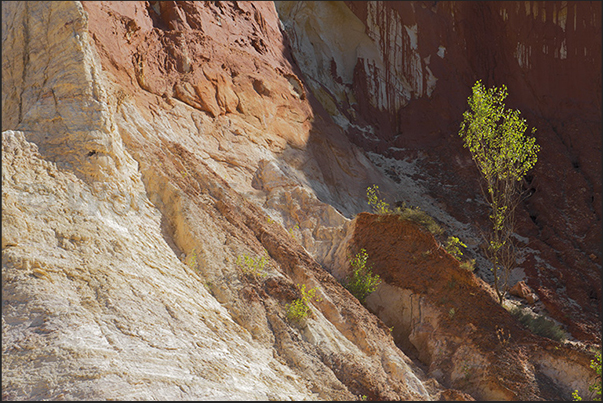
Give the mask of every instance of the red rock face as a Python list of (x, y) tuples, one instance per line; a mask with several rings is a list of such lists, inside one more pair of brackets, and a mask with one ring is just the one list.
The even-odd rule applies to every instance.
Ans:
[[(409, 340), (419, 351), (418, 357), (427, 367), (430, 374), (441, 373), (440, 380), (445, 385), (470, 394), (478, 400), (556, 400), (565, 397), (547, 383), (532, 372), (526, 372), (526, 368), (543, 366), (541, 351), (567, 360), (568, 364), (557, 364), (572, 366), (590, 361), (582, 352), (527, 331), (497, 302), (490, 288), (468, 271), (460, 267), (458, 261), (439, 246), (432, 234), (414, 222), (403, 220), (394, 215), (384, 216), (362, 213), (356, 219), (350, 243), (352, 252), (365, 248), (372, 269), (390, 289), (406, 289), (422, 303), (420, 310), (410, 304), (398, 312), (393, 298), (373, 305), (381, 318), (384, 311), (393, 310), (401, 317), (405, 314), (413, 317), (407, 321), (412, 329), (396, 341), (402, 345)], [(461, 366), (466, 362), (481, 363), (479, 378), (473, 378), (467, 373), (461, 377), (454, 375), (462, 372)], [(569, 374), (559, 375), (557, 382), (570, 390)], [(396, 321), (396, 327), (405, 326)], [(439, 346), (432, 349), (432, 342)], [(387, 327), (395, 325), (386, 322)], [(396, 292), (389, 291), (388, 296)]]
[[(518, 211), (518, 234), (529, 239), (528, 247), (534, 250), (523, 263), (528, 283), (556, 319), (564, 323), (577, 339), (600, 340), (601, 274), (601, 18), (601, 5), (597, 2), (493, 2), (348, 2), (344, 3), (365, 26), (384, 58), (383, 72), (356, 58), (350, 88), (357, 102), (343, 103), (337, 107), (356, 125), (374, 125), (377, 139), (369, 140), (350, 126), (346, 135), (363, 148), (401, 159), (422, 153), (425, 157), (417, 164), (436, 181), (430, 182), (431, 192), (459, 221), (485, 224), (488, 212), (484, 207), (465, 200), (475, 198), (479, 190), (476, 170), (457, 133), (472, 85), (480, 78), (488, 86), (506, 84), (510, 92), (506, 107), (519, 109), (530, 125), (538, 129), (536, 136), (541, 149), (536, 167), (528, 177), (530, 196)], [(230, 113), (257, 120), (276, 115), (271, 131), (280, 135), (270, 139), (276, 151), (285, 144), (302, 147), (313, 129), (309, 144), (322, 159), (326, 185), (338, 187), (337, 165), (329, 159), (329, 142), (346, 143), (327, 122), (325, 111), (296, 78), (301, 76), (279, 27), (273, 3), (236, 2), (231, 4), (183, 2), (83, 2), (89, 17), (89, 29), (106, 70), (124, 87), (137, 94), (132, 101), (147, 104), (142, 110), (152, 110), (156, 101), (144, 93), (162, 96), (169, 105), (173, 97), (213, 116)], [(375, 87), (383, 87), (382, 104), (370, 103)], [(396, 82), (407, 81), (409, 92), (403, 101)], [(337, 64), (333, 59), (330, 72), (338, 82)], [(392, 37), (396, 23), (402, 35)], [(296, 96), (284, 86), (300, 89)]]
[[(385, 71), (367, 70), (362, 60), (356, 62), (353, 90), (358, 102), (356, 109), (357, 121), (375, 125), (378, 141), (372, 141), (350, 130), (347, 134), (356, 144), (391, 157), (403, 158), (415, 156), (419, 149), (425, 156), (423, 168), (447, 187), (431, 184), (432, 195), (447, 204), (447, 210), (461, 220), (484, 224), (488, 211), (465, 201), (479, 193), (477, 172), (457, 133), (472, 85), (479, 79), (488, 87), (506, 85), (509, 93), (506, 103), (508, 108), (519, 109), (530, 127), (537, 127), (536, 138), (541, 147), (536, 168), (527, 176), (527, 189), (531, 194), (518, 211), (518, 235), (530, 238), (527, 246), (535, 251), (523, 264), (529, 286), (535, 290), (553, 317), (564, 323), (575, 337), (586, 340), (600, 340), (601, 268), (601, 2), (384, 2), (377, 5), (364, 2), (345, 2), (352, 12), (365, 24), (367, 33), (375, 39), (384, 56)], [(387, 57), (411, 58), (411, 35), (389, 35), (397, 21), (408, 28), (416, 25), (416, 51), (421, 58), (422, 90), (413, 93), (407, 105), (396, 109), (393, 101), (377, 108), (369, 99), (375, 80), (392, 80), (391, 84), (385, 83), (387, 101), (396, 99), (395, 73)], [(427, 68), (438, 79), (430, 96), (425, 91), (428, 79)], [(402, 68), (401, 72), (411, 83), (412, 71)]]

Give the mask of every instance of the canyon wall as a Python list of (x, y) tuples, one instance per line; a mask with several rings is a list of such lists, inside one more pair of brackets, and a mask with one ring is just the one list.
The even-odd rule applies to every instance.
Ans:
[[(323, 118), (311, 108), (305, 88), (284, 51), (277, 15), (272, 3), (6, 2), (2, 4), (3, 99), (2, 173), (3, 330), (2, 399), (157, 399), (350, 400), (365, 396), (372, 399), (433, 399), (446, 389), (430, 378), (399, 349), (384, 324), (362, 306), (322, 267), (345, 234), (349, 219), (326, 201), (347, 199), (332, 189), (334, 183), (372, 183), (383, 176), (332, 124), (324, 123), (320, 138), (312, 130), (312, 122)], [(287, 318), (287, 306), (299, 297), (302, 283), (321, 297), (311, 303), (312, 314), (301, 324)], [(351, 197), (347, 208), (358, 210), (361, 202)]]
[[(414, 178), (421, 180), (446, 213), (462, 222), (484, 227), (488, 212), (479, 194), (477, 171), (458, 135), (459, 126), (473, 85), (479, 79), (488, 87), (506, 85), (508, 89), (507, 108), (519, 109), (530, 127), (537, 127), (535, 137), (541, 148), (536, 167), (528, 175), (525, 189), (528, 197), (519, 208), (517, 232), (522, 257), (513, 279), (526, 281), (537, 293), (549, 313), (569, 328), (578, 339), (600, 341), (601, 277), (601, 6), (599, 2), (528, 2), (276, 2), (298, 63), (310, 88), (353, 143), (384, 158), (413, 162), (419, 169)], [(390, 164), (381, 164), (395, 182), (406, 179)], [(389, 200), (409, 201), (406, 194), (392, 193)], [(482, 277), (491, 279), (486, 264), (482, 262)]]
[[(561, 195), (549, 192), (547, 172), (536, 170), (519, 237), (528, 241), (521, 270), (550, 312), (579, 342), (563, 344), (530, 334), (492, 300), (482, 279), (460, 269), (436, 241), (409, 224), (393, 222), (366, 214), (366, 187), (376, 183), (388, 199), (422, 206), (450, 233), (462, 236), (479, 262), (476, 225), (485, 208), (474, 200), (476, 175), (455, 133), (471, 84), (500, 57), (493, 49), (479, 62), (487, 26), (501, 29), (522, 13), (493, 4), (437, 3), (139, 2), (67, 2), (2, 2), (2, 277), (3, 399), (311, 400), (470, 400), (474, 398), (563, 399), (575, 388), (586, 397), (590, 378), (588, 342), (596, 345), (600, 288), (593, 280), (600, 268), (596, 199), (582, 225)], [(571, 130), (598, 129), (597, 112), (582, 102), (602, 103), (588, 88), (571, 105), (582, 113), (565, 130), (550, 147), (568, 159), (570, 142), (580, 157), (575, 176), (551, 183), (569, 187), (589, 180), (584, 197), (600, 197), (599, 162), (589, 155), (601, 145), (599, 138), (574, 139)], [(341, 284), (349, 273), (349, 256), (366, 242), (384, 283), (363, 307)], [(601, 20), (577, 17), (598, 11), (601, 5), (560, 7), (548, 12), (567, 31), (575, 19), (576, 33), (599, 27)], [(403, 285), (402, 264), (434, 249), (443, 262), (424, 269), (441, 281), (431, 285), (411, 275)], [(464, 293), (448, 295), (459, 313), (456, 325), (447, 322), (449, 305), (438, 303), (436, 292), (450, 279), (458, 279), (474, 297), (463, 301)], [(301, 284), (316, 291), (309, 316), (300, 322), (287, 317), (289, 304), (302, 297)], [(472, 316), (468, 304), (492, 311), (514, 340), (506, 345), (492, 331), (494, 324)], [(488, 361), (487, 348), (495, 349), (508, 359), (520, 351), (522, 374), (503, 382), (505, 360)], [(588, 69), (553, 100), (538, 92), (543, 110), (567, 100), (592, 71)], [(508, 83), (511, 101), (519, 103), (531, 125), (542, 113)], [(388, 269), (388, 246), (403, 240), (405, 230), (415, 235), (418, 244), (393, 256)], [(569, 171), (555, 156), (542, 150), (541, 162), (557, 173)], [(542, 10), (532, 5), (533, 30), (549, 36)], [(463, 383), (465, 367), (449, 363), (455, 357), (465, 359), (481, 376)], [(554, 214), (587, 231), (562, 233)], [(516, 62), (528, 75), (534, 60), (517, 50)], [(595, 38), (583, 57), (600, 66)], [(567, 47), (563, 62), (578, 56), (568, 36)], [(459, 329), (472, 329), (470, 342), (454, 335)], [(552, 289), (557, 277), (568, 288)], [(469, 45), (454, 41), (459, 30)], [(417, 307), (423, 313), (406, 315), (407, 308)], [(593, 140), (590, 152), (578, 144)], [(402, 305), (400, 317), (388, 307)], [(489, 74), (485, 84), (499, 84)]]

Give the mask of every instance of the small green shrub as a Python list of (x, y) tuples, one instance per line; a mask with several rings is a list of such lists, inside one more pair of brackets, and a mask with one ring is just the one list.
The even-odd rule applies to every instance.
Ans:
[(475, 267), (475, 259), (469, 259), (471, 260), (467, 260), (460, 263), (460, 267), (471, 272), (474, 271)]
[(296, 237), (294, 231), (295, 230), (299, 230), (299, 226), (297, 224), (295, 225), (294, 226), (294, 227), (288, 229), (288, 231), (290, 234), (292, 238), (296, 239)]
[(309, 303), (314, 299), (319, 302), (321, 299), (315, 296), (316, 292), (315, 288), (306, 291), (306, 284), (298, 285), (303, 298), (294, 299), (291, 303), (286, 305), (287, 314), (287, 318), (293, 321), (300, 322), (304, 320), (311, 313), (311, 309)]
[(602, 401), (602, 383), (601, 379), (602, 371), (602, 355), (601, 351), (595, 353), (596, 359), (591, 361), (590, 366), (595, 372), (598, 377), (598, 382), (590, 386), (589, 390), (595, 394), (594, 400), (598, 401)]
[(509, 312), (523, 325), (535, 334), (552, 339), (552, 340), (561, 341), (565, 340), (567, 336), (561, 328), (552, 321), (541, 315), (532, 316), (530, 313), (526, 313), (520, 308), (516, 307), (512, 307)]
[(259, 258), (254, 258), (245, 254), (244, 254), (237, 257), (236, 263), (242, 270), (246, 274), (251, 275), (257, 277), (266, 277), (267, 273), (264, 272), (264, 268), (268, 260), (267, 257), (263, 256)]
[(462, 256), (463, 256), (463, 252), (461, 251), (460, 247), (466, 248), (467, 246), (457, 237), (453, 236), (449, 236), (446, 242), (445, 249), (446, 251), (458, 260), (460, 261)]
[(392, 214), (392, 210), (390, 208), (388, 203), (379, 198), (379, 189), (377, 185), (372, 186), (367, 188), (367, 197), (369, 206), (370, 206), (375, 214), (383, 215), (388, 214)]
[(441, 227), (436, 223), (434, 219), (418, 207), (407, 207), (404, 203), (402, 207), (396, 207), (393, 211), (390, 207), (390, 205), (380, 198), (379, 189), (377, 185), (374, 185), (367, 188), (367, 197), (368, 203), (374, 214), (383, 215), (394, 214), (398, 215), (401, 220), (409, 220), (419, 224), (435, 235), (439, 235), (444, 232)]
[(574, 390), (574, 392), (572, 392), (572, 395), (573, 401), (582, 401), (582, 398), (579, 396), (578, 391), (579, 390)]
[(188, 266), (194, 269), (198, 268), (197, 267), (197, 255), (196, 250), (194, 247), (193, 249), (190, 256)]
[(377, 287), (381, 282), (379, 275), (373, 275), (371, 268), (367, 266), (368, 255), (365, 249), (360, 249), (362, 250), (349, 260), (352, 268), (352, 272), (347, 281), (345, 287), (364, 305), (367, 295), (375, 291)]
[(409, 220), (415, 222), (419, 224), (435, 235), (439, 235), (443, 233), (442, 228), (436, 223), (434, 219), (418, 207), (406, 206), (404, 203), (402, 207), (396, 207), (394, 214), (398, 215), (400, 220)]
[[(594, 384), (589, 386), (589, 391), (594, 393), (593, 401), (602, 401), (602, 383), (601, 379), (602, 371), (602, 355), (600, 351), (595, 352), (595, 359), (591, 361), (590, 367), (594, 370), (598, 378), (598, 382)], [(573, 390), (572, 397), (574, 401), (582, 401), (583, 399), (578, 395), (578, 390)]]

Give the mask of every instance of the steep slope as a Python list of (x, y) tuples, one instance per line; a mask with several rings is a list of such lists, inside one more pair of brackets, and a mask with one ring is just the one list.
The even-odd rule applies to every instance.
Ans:
[(353, 223), (353, 230), (343, 247), (349, 255), (365, 249), (374, 272), (384, 281), (374, 293), (367, 296), (367, 308), (378, 315), (391, 330), (397, 344), (424, 364), (428, 373), (445, 385), (466, 392), (478, 400), (569, 400), (573, 391), (578, 389), (584, 397), (589, 385), (596, 382), (596, 376), (588, 365), (592, 356), (587, 350), (534, 335), (520, 324), (492, 298), (492, 290), (480, 279), (459, 265), (459, 261), (446, 252), (429, 231), (412, 221), (402, 220), (396, 215), (382, 216), (360, 213)]
[[(448, 215), (473, 228), (485, 227), (488, 212), (479, 194), (477, 171), (457, 134), (472, 86), (479, 78), (488, 86), (508, 85), (507, 107), (520, 110), (530, 126), (537, 127), (536, 138), (541, 147), (538, 163), (527, 179), (526, 190), (529, 195), (519, 210), (517, 231), (522, 258), (513, 275), (513, 283), (524, 279), (540, 297), (539, 307), (564, 324), (575, 338), (600, 344), (601, 278), (601, 44), (601, 2), (413, 2), (276, 2), (277, 8), (308, 86), (354, 143), (364, 148), (399, 187), (388, 188), (389, 201), (400, 200), (419, 205), (466, 239), (471, 249), (478, 257), (478, 271), (483, 278), (492, 281), (488, 267), (478, 254), (480, 240), (465, 232), (464, 227), (443, 218)], [(410, 162), (415, 169), (409, 175), (427, 188), (427, 192), (437, 203), (418, 201), (407, 192), (409, 174), (405, 168)]]
[[(272, 3), (150, 3), (3, 2), (3, 134), (2, 250), (3, 254), (3, 399), (330, 399), (430, 399), (444, 389), (403, 354), (382, 322), (359, 304), (312, 256), (324, 263), (346, 228), (347, 218), (316, 196), (331, 198), (329, 182), (375, 181), (381, 174), (327, 122), (318, 140), (307, 123), (322, 119), (311, 110), (304, 88), (281, 52), (278, 22)], [(312, 315), (299, 325), (286, 319), (286, 305), (300, 296), (296, 283), (316, 289), (321, 300), (313, 302)], [(256, 277), (239, 259), (265, 257)], [(323, 185), (322, 193), (313, 191), (310, 182)]]
[[(365, 398), (377, 400), (470, 400), (475, 397), (552, 399), (566, 396), (572, 387), (587, 395), (589, 352), (532, 337), (489, 299), (484, 284), (453, 264), (428, 266), (431, 278), (446, 273), (432, 285), (403, 269), (413, 253), (439, 244), (410, 225), (396, 222), (376, 228), (374, 216), (356, 215), (366, 209), (366, 187), (377, 182), (386, 194), (423, 206), (449, 229), (478, 245), (470, 221), (449, 211), (444, 198), (420, 178), (436, 178), (424, 161), (395, 160), (402, 155), (362, 150), (364, 134), (380, 144), (382, 133), (375, 123), (391, 116), (365, 104), (359, 109), (348, 86), (333, 98), (334, 87), (302, 73), (314, 56), (301, 57), (295, 40), (289, 43), (272, 2), (2, 2), (3, 85), (2, 108), (3, 399), (152, 399), (349, 400)], [(346, 84), (368, 79), (356, 66), (354, 48), (364, 59), (379, 60), (383, 52), (364, 32), (362, 5), (334, 4), (335, 13), (309, 2), (295, 10), (311, 10), (312, 44), (328, 41), (319, 54), (338, 49), (335, 65), (325, 57), (315, 74), (336, 71)], [(340, 283), (349, 272), (347, 255), (366, 242), (386, 283), (370, 298), (367, 311)], [(518, 364), (488, 357), (486, 350), (496, 345), (491, 323), (475, 313), (475, 305), (492, 309), (515, 340), (528, 341), (505, 351), (505, 359), (534, 347), (517, 377), (511, 376)], [(451, 293), (459, 313), (457, 325), (446, 322), (449, 305), (438, 306), (427, 298), (406, 300), (408, 293), (433, 295), (450, 278), (461, 278), (472, 291), (480, 287), (479, 298), (465, 300)], [(287, 306), (302, 296), (299, 285), (316, 290), (309, 317), (299, 322), (287, 318)], [(462, 382), (464, 367), (452, 360), (468, 358), (482, 374), (469, 382)], [(485, 333), (475, 332), (468, 343), (457, 335), (473, 320), (483, 321)], [(418, 306), (427, 315), (400, 316), (388, 301), (398, 298), (403, 308)], [(438, 89), (431, 84), (403, 83), (407, 93), (435, 94)], [(323, 31), (346, 23), (353, 19), (354, 34), (331, 37)], [(390, 253), (388, 234), (396, 234), (398, 255)], [(337, 110), (348, 103), (349, 123)], [(330, 23), (315, 16), (315, 11), (334, 18)], [(405, 230), (417, 243), (403, 243)], [(446, 342), (437, 358), (438, 337)], [(390, 102), (386, 91), (378, 102)], [(497, 376), (510, 376), (508, 381), (493, 380)], [(372, 61), (368, 70), (384, 65)], [(450, 264), (450, 255), (438, 254)]]

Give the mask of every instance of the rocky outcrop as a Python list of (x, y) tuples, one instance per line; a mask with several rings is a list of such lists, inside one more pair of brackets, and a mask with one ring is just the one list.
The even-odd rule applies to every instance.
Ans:
[[(436, 397), (443, 388), (425, 375), (396, 345), (382, 322), (360, 305), (317, 261), (327, 262), (349, 219), (332, 206), (346, 197), (330, 191), (330, 182), (355, 183), (357, 190), (381, 174), (327, 121), (320, 139), (312, 132), (320, 119), (282, 49), (276, 13), (270, 3), (147, 3), (3, 2), (3, 113), (3, 161), (2, 236), (3, 268), (3, 399), (176, 399), (302, 399), (351, 400), (356, 398), (425, 400)], [(299, 325), (287, 319), (287, 305), (300, 296), (298, 283), (314, 289), (321, 298), (312, 304), (312, 315)], [(240, 261), (244, 255), (256, 261), (257, 276)], [(341, 208), (357, 209), (355, 200)]]
[[(383, 282), (366, 300), (367, 308), (376, 314), (389, 327), (396, 342), (405, 352), (425, 365), (427, 373), (434, 377), (444, 385), (469, 394), (478, 400), (568, 400), (575, 389), (586, 396), (589, 385), (595, 382), (595, 374), (587, 368), (593, 354), (574, 347), (535, 335), (523, 327), (495, 300), (489, 287), (471, 272), (461, 267), (456, 259), (446, 252), (429, 232), (413, 222), (401, 220), (397, 215), (382, 216), (360, 213), (352, 223), (351, 235), (341, 247), (341, 256), (354, 254), (361, 249), (366, 249), (373, 274), (379, 275)], [(345, 271), (335, 276), (345, 277)]]
[(532, 304), (538, 300), (538, 298), (534, 292), (526, 285), (524, 281), (519, 281), (509, 290), (509, 294), (525, 299), (531, 304)]
[[(470, 400), (474, 397), (557, 398), (573, 387), (583, 392), (590, 381), (587, 354), (526, 336), (502, 309), (486, 301), (487, 286), (453, 268), (444, 279), (455, 279), (480, 297), (452, 294), (459, 323), (464, 324), (484, 303), (516, 338), (529, 340), (505, 352), (504, 358), (493, 358), (486, 349), (496, 347), (495, 333), (474, 333), (485, 341), (462, 340), (443, 307), (423, 296), (432, 286), (413, 275), (414, 286), (380, 274), (388, 281), (369, 301), (372, 314), (340, 285), (347, 269), (345, 255), (363, 226), (353, 216), (366, 209), (366, 186), (378, 183), (385, 196), (419, 205), (477, 249), (474, 231), (441, 200), (448, 194), (428, 193), (427, 151), (410, 161), (376, 147), (372, 153), (360, 148), (384, 143), (378, 122), (388, 122), (391, 105), (408, 108), (422, 97), (436, 97), (440, 82), (422, 70), (421, 79), (395, 81), (402, 95), (394, 99), (378, 79), (370, 91), (379, 89), (379, 96), (354, 101), (355, 89), (367, 76), (354, 61), (359, 53), (368, 72), (385, 71), (387, 50), (366, 31), (361, 4), (302, 5), (291, 8), (291, 16), (312, 8), (339, 23), (316, 24), (310, 42), (327, 41), (321, 52), (331, 52), (335, 60), (319, 59), (314, 79), (301, 74), (313, 61), (299, 55), (294, 34), (287, 38), (272, 2), (3, 2), (2, 7), (3, 96), (2, 150), (3, 399), (128, 400), (252, 399), (397, 400)], [(299, 284), (316, 291), (307, 319), (297, 323), (287, 317), (287, 305), (301, 296)], [(421, 25), (410, 25), (400, 49), (421, 54)], [(405, 74), (417, 74), (424, 62), (415, 56), (411, 64), (391, 65)], [(465, 385), (462, 358), (484, 373)], [(322, 31), (352, 21), (352, 34), (330, 37)], [(384, 243), (370, 250), (380, 268), (388, 258)], [(530, 346), (537, 351), (518, 364), (508, 364), (509, 354), (522, 354)], [(377, 28), (390, 14), (371, 13)], [(545, 392), (542, 382), (549, 382), (560, 391)], [(322, 80), (334, 73), (337, 86)], [(449, 270), (447, 266), (434, 264), (433, 270)], [(400, 306), (401, 316), (387, 309)], [(430, 65), (435, 78), (442, 72)]]
[[(601, 281), (601, 99), (601, 4), (597, 2), (558, 2), (277, 2), (276, 5), (308, 87), (354, 143), (387, 158), (414, 163), (420, 172), (414, 176), (429, 189), (428, 194), (442, 203), (439, 207), (459, 221), (479, 227), (486, 227), (488, 211), (480, 201), (476, 170), (457, 133), (472, 85), (480, 78), (487, 86), (508, 86), (507, 107), (520, 110), (530, 126), (537, 127), (536, 138), (541, 147), (536, 167), (527, 177), (526, 189), (528, 196), (518, 212), (518, 234), (523, 255), (513, 281), (524, 280), (535, 291), (550, 315), (567, 326), (574, 338), (600, 343)], [(386, 173), (397, 183), (406, 179), (390, 166)], [(484, 279), (493, 280), (483, 261), (476, 269)], [(399, 192), (395, 197), (408, 202), (407, 195)], [(478, 253), (477, 242), (471, 249)]]

